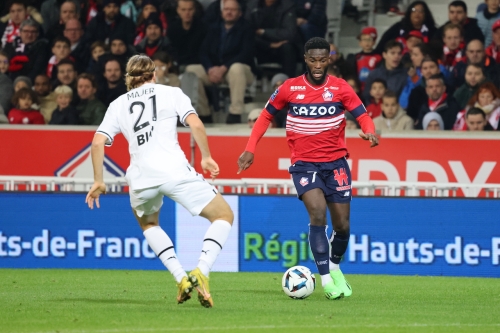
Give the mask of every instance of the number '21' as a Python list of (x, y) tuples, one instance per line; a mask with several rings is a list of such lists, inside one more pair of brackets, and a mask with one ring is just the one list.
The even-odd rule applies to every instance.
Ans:
[[(135, 101), (137, 102), (134, 102), (130, 105), (129, 110), (130, 114), (133, 114), (133, 107), (137, 105), (141, 107), (140, 114), (136, 121), (134, 125), (134, 133), (150, 125), (149, 121), (144, 122), (140, 124), (139, 123), (142, 117), (143, 113), (145, 109), (145, 105), (144, 103), (140, 101)], [(156, 96), (154, 95), (149, 98), (152, 102), (152, 106), (153, 114), (152, 121), (156, 121), (157, 119), (156, 100)]]

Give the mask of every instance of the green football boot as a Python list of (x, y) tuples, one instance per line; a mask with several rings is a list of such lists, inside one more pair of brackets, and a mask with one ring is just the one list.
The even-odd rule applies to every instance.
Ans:
[(333, 281), (331, 281), (323, 287), (324, 289), (325, 297), (330, 300), (336, 300), (340, 299), (344, 297), (344, 295), (341, 289), (337, 287)]
[(330, 270), (330, 276), (331, 276), (333, 280), (335, 285), (342, 291), (345, 297), (348, 297), (352, 295), (352, 290), (351, 286), (345, 278), (341, 270), (337, 270)]

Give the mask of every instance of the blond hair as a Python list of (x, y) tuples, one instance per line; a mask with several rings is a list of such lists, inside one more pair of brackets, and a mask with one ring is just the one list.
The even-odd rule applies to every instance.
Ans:
[(154, 75), (155, 69), (155, 64), (147, 55), (143, 54), (138, 54), (140, 55), (135, 55), (130, 58), (126, 66), (126, 75), (125, 82), (128, 90), (136, 88), (144, 83), (152, 80)]
[(72, 89), (68, 86), (66, 85), (59, 85), (54, 91), (56, 95), (56, 96), (63, 95), (69, 96), (72, 97), (73, 93)]

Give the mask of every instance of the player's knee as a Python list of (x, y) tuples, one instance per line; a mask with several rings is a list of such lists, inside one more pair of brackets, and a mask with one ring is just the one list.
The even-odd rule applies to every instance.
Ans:
[(350, 231), (350, 226), (349, 219), (341, 219), (341, 221), (334, 226), (334, 229), (336, 233), (344, 234), (348, 234)]
[(316, 226), (322, 226), (326, 225), (326, 215), (323, 210), (311, 210), (309, 216), (310, 214), (310, 224)]
[(234, 220), (234, 214), (230, 207), (228, 206), (220, 212), (220, 217), (216, 219), (218, 220), (222, 220), (226, 221), (230, 224), (232, 225)]

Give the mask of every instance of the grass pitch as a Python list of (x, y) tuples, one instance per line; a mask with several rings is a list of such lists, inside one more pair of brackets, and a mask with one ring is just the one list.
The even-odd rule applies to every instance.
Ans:
[(307, 332), (399, 332), (500, 332), (500, 279), (425, 277), (414, 276), (346, 275), (354, 289), (353, 297), (338, 301), (329, 301), (324, 297), (320, 285), (310, 297), (304, 300), (291, 300), (281, 290), (281, 273), (211, 273), (211, 289), (215, 305), (212, 309), (204, 309), (194, 297), (186, 303), (177, 306), (175, 282), (168, 272), (162, 271), (47, 270), (28, 270), (0, 269), (0, 332), (58, 332), (62, 333), (177, 332), (191, 331), (234, 332), (292, 332), (298, 329)]

